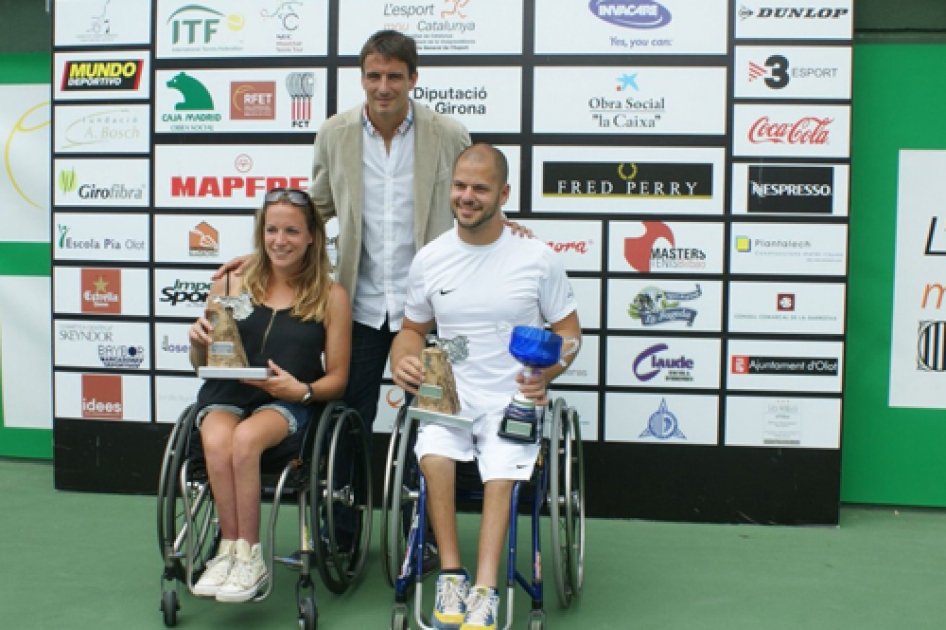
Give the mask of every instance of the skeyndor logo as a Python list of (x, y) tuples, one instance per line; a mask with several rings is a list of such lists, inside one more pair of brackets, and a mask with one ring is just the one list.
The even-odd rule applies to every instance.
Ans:
[(66, 193), (70, 193), (76, 191), (78, 180), (75, 169), (61, 170), (58, 180), (58, 185), (61, 192)]
[(657, 2), (649, 0), (590, 0), (589, 9), (595, 16), (604, 21), (619, 26), (629, 28), (656, 28), (663, 27), (671, 21), (671, 15), (668, 9)]

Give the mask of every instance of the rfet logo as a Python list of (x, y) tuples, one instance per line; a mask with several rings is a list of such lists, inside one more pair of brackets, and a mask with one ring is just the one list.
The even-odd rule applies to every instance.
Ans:
[(121, 269), (81, 269), (81, 313), (100, 313), (121, 314)]
[(231, 82), (230, 115), (231, 120), (275, 120), (276, 102), (276, 85), (274, 81), (245, 81), (241, 82)]
[(172, 176), (171, 181), (171, 196), (177, 198), (203, 197), (230, 198), (242, 192), (246, 198), (254, 198), (258, 194), (274, 188), (293, 188), (304, 190), (308, 188), (308, 177), (256, 176), (244, 175), (253, 170), (253, 160), (249, 155), (241, 154), (234, 159), (234, 169), (242, 175), (230, 176)]
[(195, 257), (214, 257), (218, 255), (219, 251), (219, 232), (206, 222), (202, 222), (190, 230), (189, 235), (189, 255)]
[(812, 116), (805, 117), (793, 122), (772, 122), (767, 115), (756, 120), (751, 126), (748, 133), (748, 140), (755, 144), (769, 143), (799, 145), (829, 145), (830, 130), (827, 128), (834, 122), (833, 118), (826, 117), (820, 118)]
[(604, 21), (619, 26), (629, 28), (656, 28), (663, 27), (671, 21), (672, 17), (668, 9), (657, 2), (650, 0), (590, 0), (589, 9), (595, 16)]
[(90, 419), (123, 420), (122, 379), (121, 375), (89, 374), (81, 374), (81, 417)]

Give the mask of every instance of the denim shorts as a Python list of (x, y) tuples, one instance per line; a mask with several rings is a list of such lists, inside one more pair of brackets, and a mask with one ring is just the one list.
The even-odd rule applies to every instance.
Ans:
[(199, 428), (205, 416), (212, 411), (223, 411), (236, 416), (241, 420), (261, 410), (271, 409), (277, 412), (285, 418), (289, 427), (289, 435), (293, 435), (300, 431), (304, 431), (306, 427), (311, 420), (315, 407), (296, 402), (277, 400), (254, 408), (243, 408), (235, 405), (225, 404), (209, 404), (201, 409), (198, 413), (195, 426)]

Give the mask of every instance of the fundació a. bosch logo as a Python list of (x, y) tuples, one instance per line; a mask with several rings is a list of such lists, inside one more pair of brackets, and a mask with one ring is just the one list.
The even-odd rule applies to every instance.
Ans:
[(663, 27), (671, 21), (672, 17), (668, 9), (658, 2), (647, 0), (590, 0), (589, 5), (590, 11), (598, 18), (608, 23), (621, 27), (645, 29)]
[(917, 369), (925, 372), (946, 372), (946, 322), (940, 321), (921, 321), (918, 326), (917, 349)]

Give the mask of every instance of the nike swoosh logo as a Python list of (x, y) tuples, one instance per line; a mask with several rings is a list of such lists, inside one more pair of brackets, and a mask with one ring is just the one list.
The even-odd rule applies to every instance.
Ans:
[(447, 295), (453, 292), (457, 289), (455, 288), (452, 289), (447, 290), (445, 289), (441, 289), (440, 292), (441, 295)]

